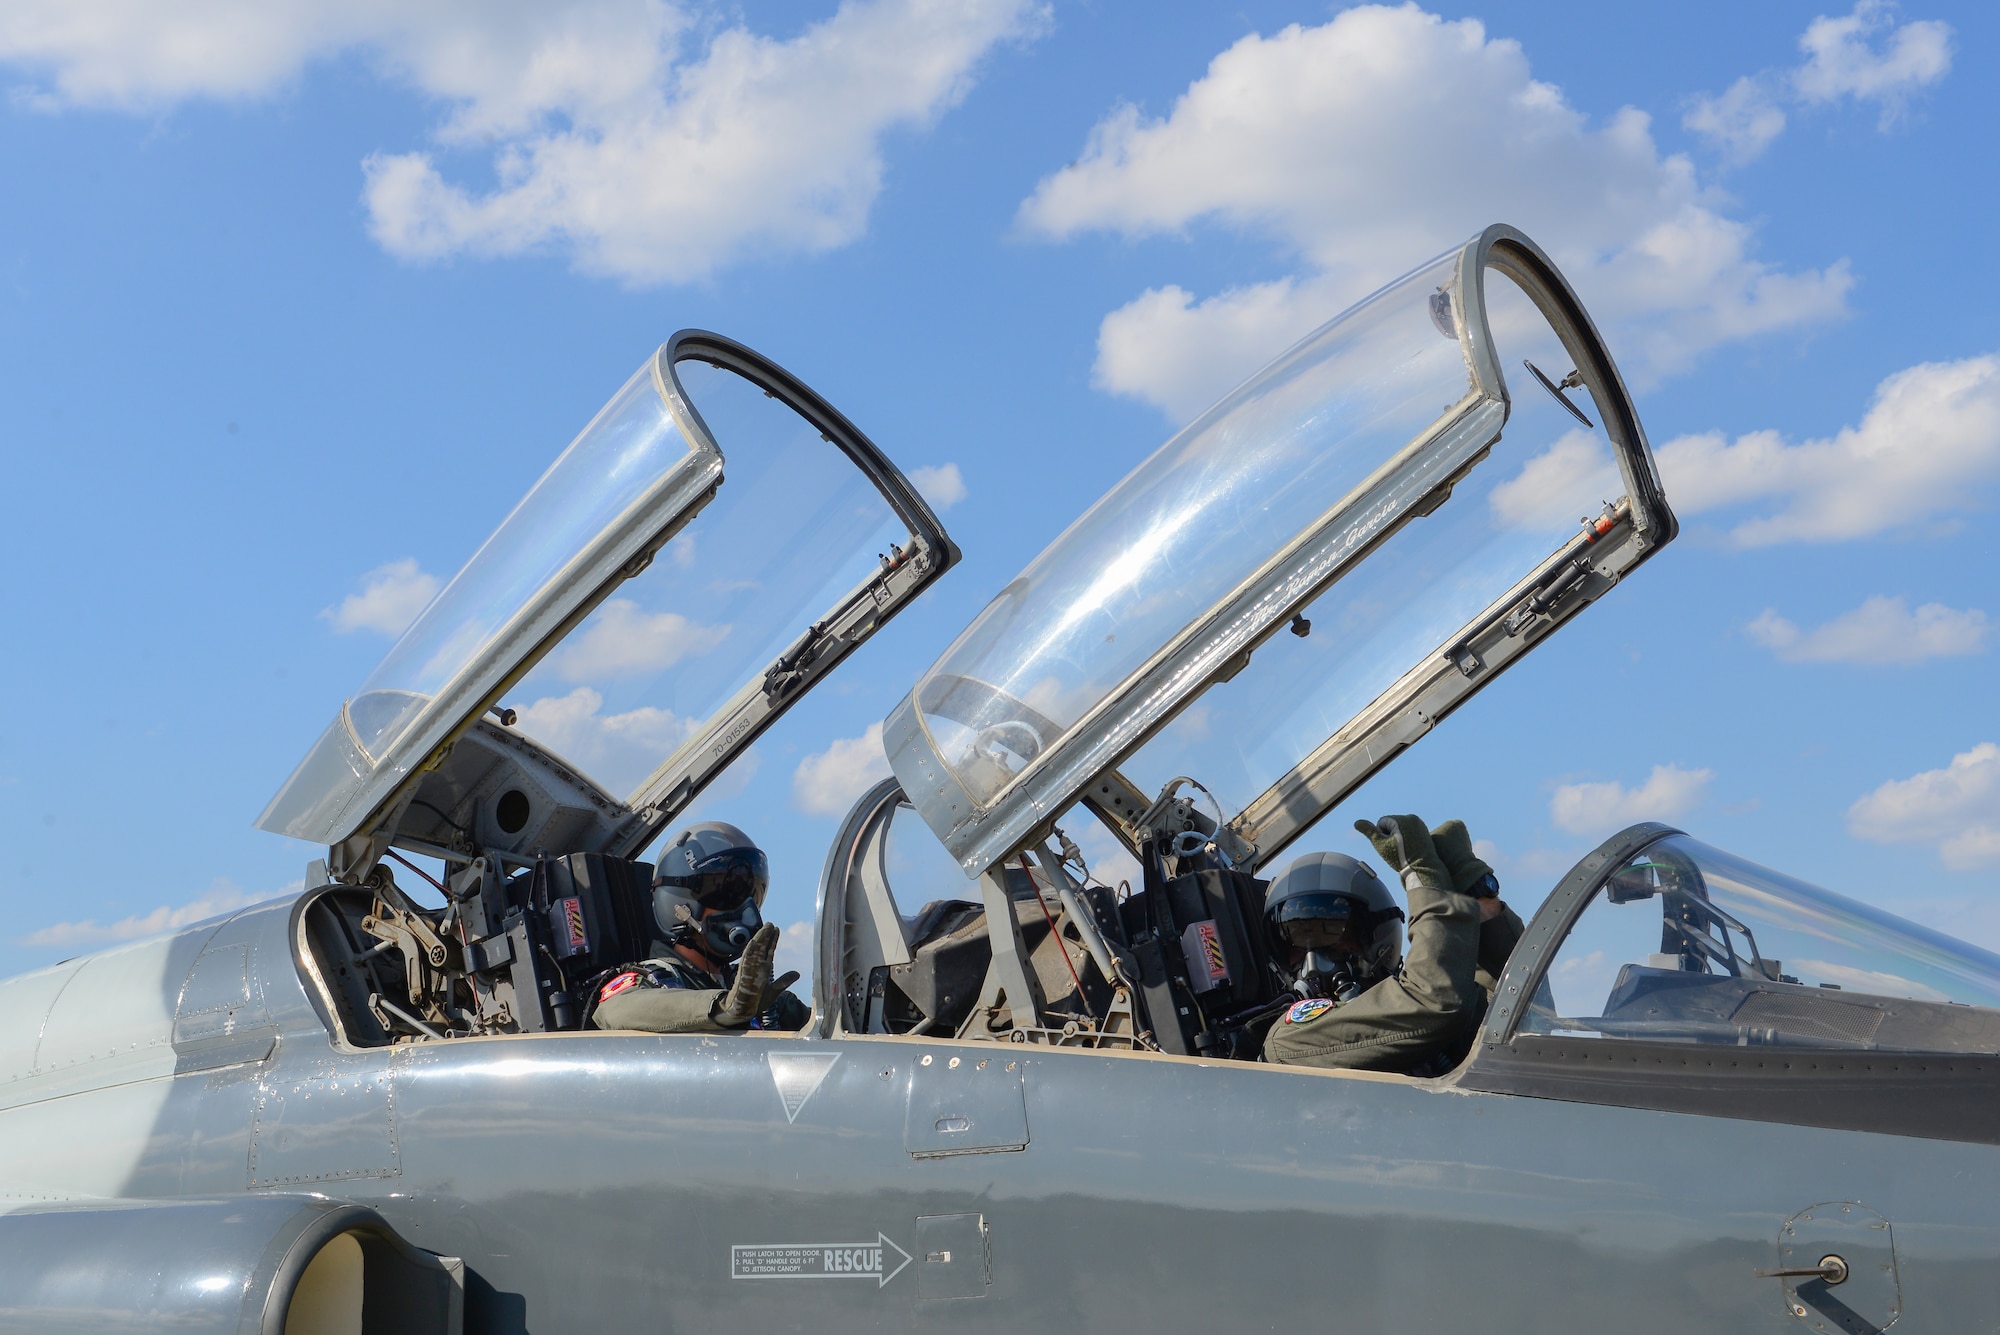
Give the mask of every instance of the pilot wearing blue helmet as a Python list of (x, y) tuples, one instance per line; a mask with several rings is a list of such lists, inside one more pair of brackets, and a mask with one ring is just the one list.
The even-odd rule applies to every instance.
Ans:
[(1297, 858), (1266, 893), (1266, 926), (1274, 951), (1293, 978), (1300, 998), (1281, 1015), (1265, 1037), (1264, 1058), (1273, 1063), (1390, 1071), (1412, 1075), (1441, 1075), (1464, 1057), (1509, 955), (1524, 931), (1521, 921), (1498, 897), (1498, 882), (1489, 864), (1475, 855), (1465, 824), (1450, 820), (1431, 831), (1414, 815), (1355, 823), (1402, 880), (1409, 904), (1407, 954), (1403, 945), (1405, 913), (1369, 867), (1335, 852)]
[(810, 1010), (787, 989), (799, 977), (795, 971), (772, 979), (779, 928), (762, 920), (760, 910), (769, 885), (767, 857), (741, 829), (722, 822), (705, 822), (685, 829), (668, 844), (657, 863), (653, 886), (653, 917), (664, 939), (655, 942), (652, 957), (622, 970), (596, 988), (591, 1021), (597, 1028), (672, 1033), (714, 1033), (757, 1029), (797, 1030), (805, 1025)]

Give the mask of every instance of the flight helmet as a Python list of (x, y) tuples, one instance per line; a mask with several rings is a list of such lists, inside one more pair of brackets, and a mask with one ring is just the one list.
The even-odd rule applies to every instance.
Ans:
[(1266, 894), (1265, 924), (1276, 957), (1284, 961), (1289, 981), (1323, 980), (1331, 984), (1333, 994), (1344, 997), (1394, 973), (1402, 961), (1404, 912), (1371, 867), (1341, 853), (1306, 854), (1294, 860), (1271, 884)]
[(763, 921), (760, 912), (769, 882), (767, 856), (744, 831), (725, 822), (700, 822), (680, 832), (660, 853), (653, 882), (653, 911), (656, 922), (670, 943), (695, 947), (719, 962), (738, 959)]

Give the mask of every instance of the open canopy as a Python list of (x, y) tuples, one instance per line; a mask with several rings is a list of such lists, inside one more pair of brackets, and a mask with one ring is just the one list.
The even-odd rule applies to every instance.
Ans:
[[(660, 348), (575, 439), (354, 693), (257, 822), (261, 828), (335, 846), (363, 841), (633, 854), (807, 688), (955, 561), (958, 553), (927, 506), (888, 458), (816, 393), (750, 350), (713, 334), (685, 330)], [(515, 690), (544, 693), (515, 713), (498, 706)], [(587, 772), (630, 792), (614, 800)], [(372, 860), (360, 844), (336, 863)]]
[(883, 731), (892, 766), (910, 799), (969, 874), (976, 874), (1079, 799), (1153, 792), (1182, 774), (1218, 793), (1236, 850), (1259, 866), (1440, 717), (1673, 536), (1676, 529), (1628, 393), (1586, 314), (1554, 266), (1523, 234), (1497, 225), (1341, 314), (1190, 423), (1064, 532), (979, 614), (890, 716)]

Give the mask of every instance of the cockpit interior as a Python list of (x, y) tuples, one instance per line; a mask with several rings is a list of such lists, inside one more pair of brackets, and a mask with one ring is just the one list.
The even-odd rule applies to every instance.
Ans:
[[(1629, 393), (1583, 308), (1547, 256), (1513, 228), (1493, 227), (1338, 315), (1191, 422), (1078, 518), (973, 618), (882, 724), (890, 772), (843, 819), (820, 879), (809, 1034), (967, 1040), (1250, 1061), (1291, 995), (1264, 933), (1264, 893), (1283, 856), (1371, 776), (1675, 538), (1677, 528)], [(936, 517), (892, 462), (817, 394), (748, 348), (693, 330), (664, 345), (591, 423), (342, 708), (259, 823), (328, 847), (297, 924), (300, 959), (339, 1037), (356, 1047), (586, 1029), (601, 980), (658, 948), (645, 851), (738, 754), (959, 556)], [(1946, 1052), (2000, 1051), (2000, 959), (1659, 828), (1543, 906), (1508, 966), (1487, 1034)], [(524, 681), (657, 715), (658, 762), (580, 754), (555, 708), (507, 709)], [(749, 555), (707, 538), (722, 517), (777, 536)], [(442, 909), (406, 891), (430, 880)]]

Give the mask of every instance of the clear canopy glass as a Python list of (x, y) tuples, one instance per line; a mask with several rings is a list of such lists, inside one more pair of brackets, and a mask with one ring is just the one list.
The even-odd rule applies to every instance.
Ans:
[(517, 728), (619, 794), (635, 790), (744, 690), (761, 688), (763, 671), (823, 614), (875, 572), (893, 544), (908, 545), (910, 533), (872, 481), (805, 419), (749, 379), (703, 361), (683, 358), (674, 368), (682, 389), (725, 456), (724, 483), (695, 524), (668, 543), (647, 571), (621, 586), (518, 686), (508, 702), (517, 710)]
[[(840, 444), (804, 413), (833, 411), (779, 371), (726, 341), (688, 333), (657, 354), (612, 398), (396, 643), (266, 808), (259, 827), (331, 845), (349, 838), (448, 739), (503, 690), (520, 731), (611, 791), (637, 790), (676, 756), (694, 759), (711, 726), (734, 728), (715, 754), (730, 754), (772, 714), (728, 721), (764, 687), (764, 673), (825, 617), (868, 597), (886, 556), (913, 538), (888, 495), (903, 485), (871, 445), (834, 421)], [(928, 536), (920, 574), (955, 560), (939, 532)], [(881, 586), (872, 597), (878, 615), (893, 615), (898, 595)], [(772, 375), (772, 391), (752, 377)]]
[(1573, 368), (1559, 337), (1526, 294), (1505, 274), (1489, 268), (1483, 276), (1487, 318), (1498, 363), (1512, 391), (1505, 430), (1488, 457), (1459, 482), (1442, 508), (1402, 528), (1303, 610), (1305, 635), (1280, 634), (1265, 643), (1230, 681), (1215, 686), (1121, 766), (1142, 791), (1153, 793), (1176, 775), (1193, 775), (1214, 792), (1231, 812), (1241, 810), (1418, 664), (1446, 646), (1470, 622), (1579, 531), (1579, 523), (1618, 498), (1623, 487), (1587, 394), (1576, 394), (1592, 425), (1587, 425), (1536, 383), (1524, 364), (1530, 362), (1558, 381)]
[(916, 687), (916, 708), (937, 753), (974, 800), (989, 800), (1202, 615), (1278, 556), (1282, 549), (1476, 391), (1455, 296), (1460, 252), (1455, 249), (1334, 320), (1178, 433), (1045, 549), (964, 631)]
[(354, 739), (371, 759), (380, 760), (418, 717), (429, 700), (492, 649), (494, 643), (599, 534), (654, 491), (691, 450), (656, 383), (654, 361), (650, 358), (582, 431), (460, 571), (412, 623), (347, 704), (347, 714)]
[(1537, 1033), (1741, 1045), (1782, 1045), (1946, 1052), (2000, 1052), (2000, 956), (1680, 835), (1648, 845), (1601, 884), (1554, 956), (1520, 1028)]

